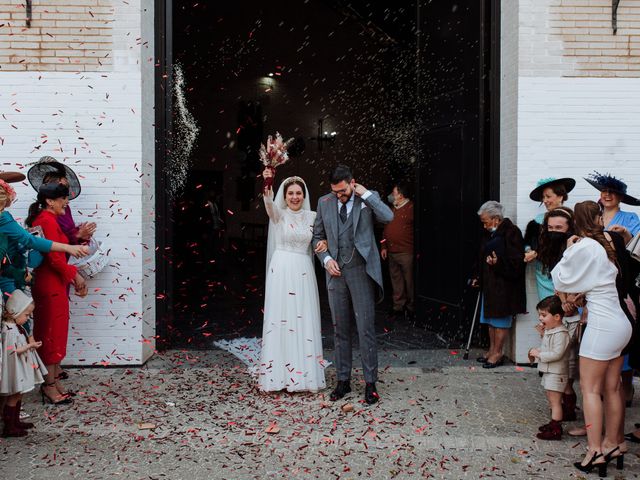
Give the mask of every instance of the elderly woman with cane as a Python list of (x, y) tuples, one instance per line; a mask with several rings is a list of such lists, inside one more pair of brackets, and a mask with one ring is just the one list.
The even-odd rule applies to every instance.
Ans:
[(477, 360), (483, 364), (483, 368), (494, 368), (503, 365), (503, 349), (505, 340), (512, 325), (513, 317), (517, 314), (526, 312), (524, 264), (522, 260), (524, 253), (524, 246), (522, 234), (519, 228), (504, 216), (504, 207), (496, 201), (488, 201), (481, 206), (477, 213), (485, 231), (482, 240), (479, 256), (479, 276), (473, 283), (481, 287), (482, 294), (480, 323), (488, 326), (490, 343), (489, 350)]

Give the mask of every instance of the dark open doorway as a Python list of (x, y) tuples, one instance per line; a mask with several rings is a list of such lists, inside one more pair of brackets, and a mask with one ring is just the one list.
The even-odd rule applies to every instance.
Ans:
[(419, 138), (418, 208), (421, 219), (417, 232), (417, 294), (421, 312), (433, 329), (453, 342), (466, 339), (477, 291), (468, 288), (468, 281), (474, 270), (480, 231), (476, 213), (482, 202), (489, 199), (499, 200), (499, 174), (500, 0), (483, 0), (462, 2), (425, 2), (421, 10), (421, 46), (420, 119), (422, 126)]
[[(461, 216), (477, 205), (487, 190), (489, 157), (481, 153), (479, 112), (480, 97), (487, 93), (474, 86), (462, 101), (454, 92), (480, 79), (487, 72), (475, 67), (453, 93), (439, 91), (446, 79), (438, 75), (438, 55), (432, 48), (440, 37), (442, 53), (455, 63), (454, 51), (443, 37), (453, 33), (468, 50), (458, 69), (466, 70), (469, 58), (482, 63), (488, 46), (478, 47), (479, 37), (485, 35), (484, 14), (474, 7), (460, 7), (459, 15), (467, 20), (456, 29), (456, 11), (445, 14), (448, 30), (439, 31), (434, 26), (441, 12), (429, 2), (402, 1), (389, 8), (362, 1), (312, 0), (301, 2), (203, 2), (194, 4), (157, 0), (158, 104), (157, 158), (158, 326), (160, 345), (206, 347), (219, 336), (260, 335), (264, 282), (264, 246), (267, 220), (259, 196), (257, 149), (266, 136), (275, 132), (306, 139), (305, 153), (278, 170), (279, 179), (299, 174), (307, 181), (314, 202), (327, 190), (326, 175), (338, 163), (351, 164), (359, 181), (386, 196), (393, 181), (408, 179), (417, 189), (421, 215), (418, 219), (418, 260), (426, 250), (438, 257), (451, 254), (452, 242), (430, 240), (439, 229), (434, 211), (450, 210), (447, 200), (433, 193), (434, 182), (465, 190)], [(441, 290), (432, 290), (435, 265), (417, 262), (417, 288), (422, 300), (417, 320), (407, 325), (388, 322), (384, 314), (379, 316), (379, 331), (402, 331), (412, 347), (433, 347), (431, 330), (441, 319), (443, 300), (461, 312), (461, 301), (451, 301), (459, 292), (454, 269), (440, 282)], [(187, 84), (182, 93), (201, 130), (183, 188), (174, 199), (167, 193), (175, 180), (166, 168), (176, 140), (173, 82), (176, 65), (181, 69)], [(474, 175), (476, 182), (457, 183), (457, 166)], [(475, 214), (456, 233), (475, 232)], [(455, 107), (465, 119), (440, 117)], [(331, 334), (327, 310), (322, 334)], [(461, 313), (448, 322), (459, 327), (463, 321)], [(459, 134), (467, 139), (462, 147), (453, 140)], [(466, 245), (474, 234), (460, 241)]]

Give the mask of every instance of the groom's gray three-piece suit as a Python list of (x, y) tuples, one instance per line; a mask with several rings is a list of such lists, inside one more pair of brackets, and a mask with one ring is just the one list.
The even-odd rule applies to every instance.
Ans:
[(372, 383), (377, 381), (378, 366), (375, 330), (375, 314), (376, 292), (382, 293), (383, 283), (379, 252), (374, 235), (374, 222), (389, 223), (393, 218), (393, 212), (380, 198), (377, 192), (369, 191), (363, 195), (364, 199), (353, 193), (353, 205), (350, 213), (344, 222), (340, 217), (339, 210), (342, 205), (334, 194), (327, 194), (319, 199), (313, 233), (313, 247), (321, 240), (328, 240), (328, 251), (317, 255), (324, 267), (328, 256), (337, 261), (342, 275), (333, 277), (326, 271), (326, 282), (335, 335), (335, 359), (338, 381), (350, 380), (352, 364), (352, 352), (351, 321), (354, 316), (357, 325), (365, 382)]

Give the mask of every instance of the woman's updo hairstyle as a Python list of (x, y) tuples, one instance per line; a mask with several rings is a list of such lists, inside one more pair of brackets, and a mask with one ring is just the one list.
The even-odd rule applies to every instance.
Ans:
[(30, 205), (27, 218), (24, 223), (29, 227), (33, 227), (33, 222), (37, 217), (47, 206), (46, 200), (54, 200), (60, 198), (69, 197), (69, 189), (66, 185), (58, 183), (43, 183), (38, 190), (36, 201)]

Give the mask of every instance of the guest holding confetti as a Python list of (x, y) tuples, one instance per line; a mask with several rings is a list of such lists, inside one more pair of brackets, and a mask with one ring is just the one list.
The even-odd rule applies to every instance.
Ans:
[[(68, 166), (58, 161), (53, 157), (49, 156), (43, 156), (27, 171), (27, 177), (33, 188), (37, 191), (42, 184), (51, 183), (59, 183), (69, 187), (69, 201), (73, 200), (79, 196), (81, 192), (81, 186), (78, 178), (74, 171)], [(63, 214), (56, 217), (63, 233), (67, 236), (70, 245), (89, 244), (97, 228), (96, 222), (86, 222), (76, 225), (72, 213), (71, 209), (68, 204)], [(59, 379), (68, 379), (68, 373), (62, 369), (59, 374)]]
[[(42, 258), (39, 253), (62, 252), (75, 257), (83, 257), (89, 252), (85, 246), (74, 246), (51, 241), (30, 233), (20, 226), (6, 209), (15, 201), (16, 192), (8, 183), (24, 180), (26, 176), (17, 172), (0, 172), (0, 234), (7, 237), (6, 260), (0, 268), (0, 290), (2, 291), (4, 300), (17, 289), (23, 289), (30, 281), (27, 271), (27, 262), (26, 257), (29, 252), (30, 261), (33, 258), (32, 268), (38, 265)], [(30, 319), (24, 327), (28, 335), (32, 336), (32, 324)]]
[[(42, 399), (54, 404), (70, 403), (71, 399), (60, 383), (60, 364), (65, 357), (69, 324), (69, 300), (67, 291), (69, 284), (73, 283), (77, 295), (84, 296), (88, 293), (84, 278), (78, 273), (77, 268), (68, 264), (66, 256), (61, 253), (53, 252), (45, 255), (43, 262), (35, 271), (35, 280), (32, 290), (36, 306), (34, 314), (35, 323), (34, 334), (36, 339), (43, 342), (41, 354), (48, 371), (45, 384), (42, 389)], [(69, 188), (60, 183), (47, 183), (40, 186), (36, 202), (31, 205), (26, 223), (29, 226), (41, 226), (46, 238), (61, 243), (67, 243), (68, 239), (61, 229), (57, 221), (57, 216), (63, 215), (68, 204)]]
[(27, 280), (24, 276), (24, 261), (20, 259), (24, 256), (25, 252), (33, 250), (45, 254), (51, 252), (60, 252), (79, 258), (86, 256), (88, 252), (87, 246), (80, 246), (57, 242), (36, 236), (28, 232), (16, 222), (11, 213), (7, 210), (16, 199), (16, 191), (8, 184), (26, 179), (24, 175), (17, 172), (0, 172), (0, 233), (6, 236), (8, 240), (7, 255), (9, 265), (2, 265), (0, 280), (0, 290), (2, 291), (4, 300), (17, 288), (22, 288)]

